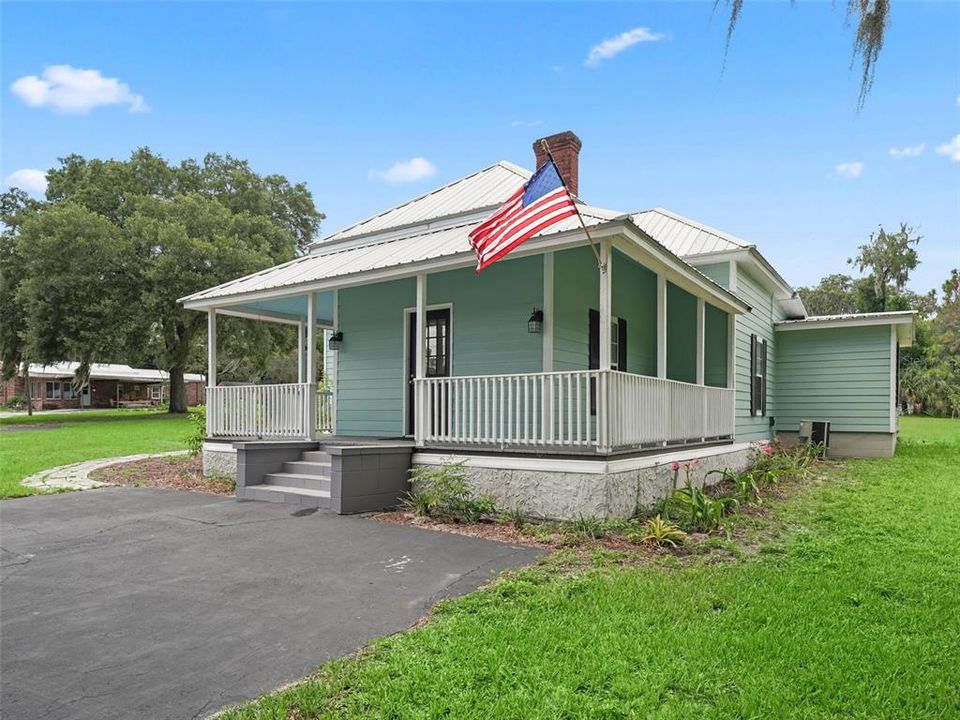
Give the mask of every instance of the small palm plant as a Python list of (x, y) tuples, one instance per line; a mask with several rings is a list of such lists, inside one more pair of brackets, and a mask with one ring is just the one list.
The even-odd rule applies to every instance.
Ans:
[(659, 513), (656, 516), (647, 520), (645, 528), (645, 534), (641, 539), (642, 542), (651, 542), (663, 547), (667, 545), (674, 547), (684, 542), (686, 538), (686, 533), (678, 527), (670, 522), (662, 518)]

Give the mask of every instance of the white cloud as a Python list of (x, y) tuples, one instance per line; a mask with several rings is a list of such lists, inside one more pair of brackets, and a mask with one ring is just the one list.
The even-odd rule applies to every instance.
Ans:
[(636, 44), (644, 42), (655, 42), (666, 38), (664, 34), (651, 32), (647, 27), (638, 27), (623, 33), (615, 37), (609, 38), (594, 46), (590, 50), (584, 64), (589, 67), (597, 67), (602, 61), (607, 60), (626, 50)]
[(66, 113), (85, 114), (95, 107), (109, 105), (129, 105), (129, 112), (146, 112), (150, 110), (142, 96), (132, 92), (128, 86), (117, 78), (107, 78), (102, 76), (99, 70), (75, 68), (69, 65), (56, 65), (45, 68), (40, 76), (32, 75), (21, 77), (11, 84), (11, 91), (30, 107), (47, 107)]
[(914, 146), (908, 146), (900, 148), (890, 148), (888, 152), (890, 156), (897, 159), (917, 157), (923, 153), (925, 149), (925, 143), (921, 143)]
[(7, 188), (17, 187), (25, 191), (35, 194), (41, 194), (45, 192), (47, 187), (46, 172), (42, 170), (30, 168), (24, 168), (13, 172), (5, 178), (5, 184)]
[(386, 170), (370, 170), (370, 177), (392, 183), (401, 183), (414, 182), (433, 177), (436, 173), (436, 166), (427, 159), (420, 157), (415, 157), (407, 161), (399, 161)]
[(845, 178), (857, 178), (862, 174), (865, 167), (864, 163), (860, 161), (855, 161), (853, 162), (846, 162), (836, 165), (835, 169), (838, 175)]
[(948, 157), (955, 162), (960, 162), (960, 133), (952, 138), (949, 142), (940, 145), (935, 148), (935, 151), (939, 154)]

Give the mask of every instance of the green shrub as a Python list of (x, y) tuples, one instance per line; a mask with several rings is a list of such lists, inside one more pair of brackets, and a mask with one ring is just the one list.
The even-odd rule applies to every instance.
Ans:
[(752, 469), (739, 472), (726, 469), (709, 471), (706, 475), (719, 474), (723, 480), (730, 482), (734, 490), (734, 496), (739, 503), (752, 503), (761, 504), (762, 500), (760, 493), (760, 487), (758, 483), (758, 472)]
[(566, 533), (571, 539), (578, 540), (593, 540), (600, 539), (608, 535), (608, 530), (603, 521), (593, 516), (584, 516), (581, 514), (577, 519), (565, 524), (564, 529)]
[(645, 533), (639, 538), (643, 542), (650, 542), (662, 546), (676, 546), (683, 543), (686, 538), (686, 533), (674, 524), (664, 519), (659, 514), (654, 517), (647, 520), (644, 527)]
[(3, 407), (8, 409), (17, 411), (25, 409), (27, 406), (28, 400), (26, 396), (20, 395), (13, 395), (10, 399)]
[(191, 430), (186, 439), (189, 452), (191, 456), (195, 456), (201, 452), (206, 434), (206, 417), (204, 404), (189, 409), (188, 415), (191, 423)]
[(410, 471), (413, 488), (401, 501), (401, 506), (419, 515), (449, 522), (461, 522), (472, 523), (481, 521), (496, 512), (495, 501), (490, 497), (474, 497), (467, 484), (464, 470), (466, 461), (444, 463), (439, 466), (417, 466)]
[[(739, 504), (736, 498), (724, 496), (713, 497), (700, 487), (689, 484), (685, 488), (675, 491), (673, 498), (685, 511), (687, 525), (690, 529), (705, 532), (712, 532), (718, 528), (723, 517), (729, 508), (738, 506)], [(676, 519), (681, 519), (682, 515)]]
[(527, 514), (523, 503), (519, 502), (511, 508), (499, 511), (499, 520), (501, 523), (508, 524), (519, 530), (524, 527)]

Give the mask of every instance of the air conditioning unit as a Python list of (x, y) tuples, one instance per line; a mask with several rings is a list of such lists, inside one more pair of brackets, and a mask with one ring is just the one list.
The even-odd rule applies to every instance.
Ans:
[(827, 457), (830, 444), (830, 421), (816, 421), (804, 420), (800, 422), (798, 436), (798, 442), (802, 444), (808, 444), (821, 445), (823, 449), (822, 456)]

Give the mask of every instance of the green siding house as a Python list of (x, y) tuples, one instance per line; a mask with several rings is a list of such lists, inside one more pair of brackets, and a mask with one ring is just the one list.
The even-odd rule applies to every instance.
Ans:
[[(552, 226), (479, 275), (466, 235), (530, 178), (530, 171), (502, 161), (319, 240), (303, 258), (183, 298), (186, 307), (209, 313), (208, 438), (203, 456), (209, 468), (237, 468), (239, 497), (319, 505), (346, 512), (388, 506), (406, 486), (407, 468), (463, 459), (477, 489), (543, 516), (622, 515), (668, 491), (673, 461), (697, 458), (707, 467), (739, 467), (748, 462), (755, 443), (775, 438), (796, 443), (811, 422), (830, 422), (829, 451), (835, 455), (891, 455), (896, 441), (897, 351), (912, 341), (913, 317), (908, 313), (809, 318), (796, 292), (750, 243), (662, 209), (623, 213), (577, 203), (589, 236), (575, 217)], [(300, 379), (288, 385), (220, 385), (217, 381), (217, 317), (224, 314), (299, 327)], [(576, 198), (580, 141), (570, 132), (547, 138)]]

